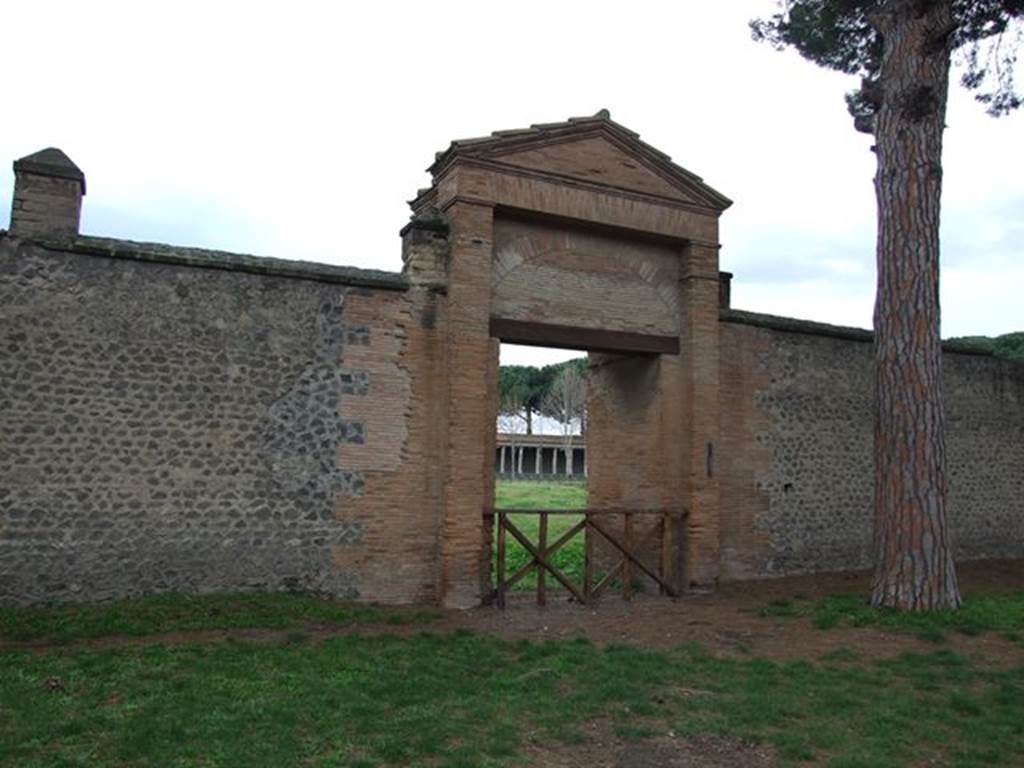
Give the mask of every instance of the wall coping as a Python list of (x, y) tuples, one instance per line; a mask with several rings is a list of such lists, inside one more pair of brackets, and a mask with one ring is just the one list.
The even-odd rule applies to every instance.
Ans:
[[(765, 328), (780, 331), (870, 343), (874, 341), (874, 332), (867, 329), (836, 325), (793, 318), (732, 309), (720, 311), (720, 321)], [(944, 352), (987, 357), (993, 357), (992, 352), (978, 349), (962, 342), (944, 340), (941, 345)]]
[(211, 269), (363, 287), (405, 291), (409, 289), (409, 283), (401, 273), (303, 261), (295, 261), (277, 258), (190, 247), (89, 236), (79, 236), (66, 240), (40, 240), (35, 242), (49, 250), (57, 250), (79, 254), (154, 263), (158, 263), (205, 269)]

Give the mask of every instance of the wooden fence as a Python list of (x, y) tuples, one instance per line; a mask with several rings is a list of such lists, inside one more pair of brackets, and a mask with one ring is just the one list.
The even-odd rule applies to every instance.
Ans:
[[(494, 599), (498, 607), (505, 608), (508, 591), (534, 570), (537, 574), (537, 604), (545, 606), (547, 597), (547, 578), (548, 574), (580, 604), (591, 604), (617, 580), (621, 584), (623, 599), (632, 598), (634, 576), (638, 571), (657, 583), (661, 594), (679, 596), (683, 570), (682, 559), (686, 512), (678, 509), (545, 509), (529, 510), (486, 508), (483, 515), (496, 523), (496, 584)], [(584, 555), (582, 583), (574, 582), (554, 564), (552, 555), (580, 534), (584, 535)], [(597, 579), (595, 556), (595, 542), (605, 540), (619, 559)], [(520, 544), (531, 559), (510, 576), (507, 572), (507, 553), (509, 536)], [(550, 516), (574, 516), (582, 518), (552, 542), (548, 543), (548, 524)], [(513, 515), (535, 515), (539, 517), (537, 542), (532, 542), (509, 517)], [(644, 552), (655, 539), (661, 542), (656, 565), (644, 561)], [(638, 537), (635, 528), (637, 519), (655, 517), (655, 523)], [(610, 521), (621, 517), (621, 537)]]

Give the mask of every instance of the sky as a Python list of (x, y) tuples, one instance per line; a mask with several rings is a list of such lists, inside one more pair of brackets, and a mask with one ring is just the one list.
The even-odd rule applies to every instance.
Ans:
[[(11, 161), (47, 146), (59, 146), (84, 170), (88, 184), (82, 227), (83, 233), (391, 270), (401, 269), (399, 230), (410, 216), (407, 201), (430, 181), (425, 169), (450, 140), (610, 109), (612, 117), (736, 202), (721, 218), (721, 268), (733, 272), (733, 307), (859, 327), (870, 327), (874, 290), (874, 162), (870, 137), (854, 132), (842, 97), (856, 81), (750, 40), (748, 19), (773, 12), (774, 0), (635, 2), (414, 2), (340, 3), (288, 2), (60, 3), (37, 0), (4, 7), (4, 118), (0, 123), (0, 227), (7, 227), (13, 183)], [(945, 132), (941, 293), (944, 337), (1024, 330), (1021, 289), (1024, 284), (1024, 113), (995, 121), (954, 83)], [(551, 362), (567, 355), (504, 347), (502, 362)]]

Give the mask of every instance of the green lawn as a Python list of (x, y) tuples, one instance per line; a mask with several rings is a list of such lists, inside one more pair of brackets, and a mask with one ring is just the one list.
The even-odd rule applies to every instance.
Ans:
[(581, 509), (586, 507), (587, 494), (586, 487), (583, 483), (570, 482), (514, 481), (499, 480), (496, 484), (496, 506), (500, 508), (521, 509), (537, 509), (548, 508)]
[[(463, 632), (395, 637), (342, 636), (314, 643), (302, 629), (311, 624), (430, 622), (437, 614), (358, 606), (301, 595), (159, 595), (95, 606), (0, 607), (0, 638), (65, 642), (113, 634), (144, 635), (170, 631), (253, 627), (292, 628), (280, 642), (225, 641), (98, 650), (61, 645), (45, 650), (0, 650), (0, 768), (168, 768), (433, 766), (438, 768), (524, 766), (527, 743), (581, 743), (587, 724), (602, 718), (622, 740), (670, 734), (680, 738), (708, 734), (771, 746), (781, 767), (868, 768), (933, 765), (963, 768), (1024, 765), (1024, 666), (993, 668), (945, 649), (878, 660), (844, 646), (823, 657), (783, 663), (754, 658), (716, 658), (694, 644), (663, 652), (625, 646), (598, 647), (584, 640), (514, 642)], [(961, 612), (919, 617), (868, 608), (851, 596), (772, 602), (760, 611), (770, 618), (793, 617), (839, 633), (870, 624), (935, 638), (946, 632), (998, 632), (1024, 645), (1024, 594), (970, 597)], [(510, 483), (499, 486), (499, 506), (585, 506), (583, 487)]]
[(776, 600), (762, 607), (759, 612), (761, 616), (809, 618), (817, 628), (876, 626), (891, 630), (912, 633), (923, 639), (939, 642), (950, 632), (972, 635), (990, 631), (1000, 632), (1012, 640), (1020, 642), (1024, 633), (1024, 591), (1006, 594), (970, 595), (960, 610), (923, 613), (911, 613), (869, 606), (864, 595), (836, 595), (814, 600)]
[[(498, 481), (496, 487), (496, 507), (507, 509), (582, 509), (586, 507), (587, 494), (585, 484), (571, 483), (520, 481)], [(584, 552), (584, 541), (582, 532), (557, 551), (553, 559), (555, 565), (575, 583), (582, 583)], [(509, 534), (506, 549), (507, 574), (512, 575), (531, 559), (526, 550)], [(574, 515), (550, 515), (548, 526), (548, 541), (552, 542), (582, 519)], [(539, 515), (510, 515), (510, 519), (534, 544), (538, 541)], [(532, 573), (516, 584), (517, 590), (531, 590), (536, 588), (536, 574)], [(547, 585), (554, 589), (562, 589), (557, 581), (549, 575)], [(495, 546), (497, 537), (495, 530)]]
[(277, 645), (227, 641), (178, 647), (134, 647), (112, 651), (0, 652), (0, 767), (11, 768), (190, 766), (209, 768), (312, 766), (523, 766), (522, 748), (528, 740), (578, 742), (587, 721), (606, 717), (619, 737), (712, 734), (772, 745), (783, 768), (812, 759), (829, 768), (870, 768), (923, 765), (936, 756), (952, 768), (1024, 764), (1024, 667), (994, 672), (948, 651), (877, 661), (848, 651), (792, 663), (714, 658), (695, 646), (660, 652), (621, 646), (598, 648), (584, 641), (507, 642), (488, 636), (460, 633), (409, 637), (339, 637), (315, 645), (297, 635)]
[(374, 607), (324, 599), (316, 596), (281, 593), (259, 593), (192, 595), (169, 593), (107, 603), (93, 604), (66, 604), (38, 607), (20, 607), (0, 605), (0, 640), (61, 642), (115, 635), (137, 636), (202, 629), (266, 628), (279, 629), (314, 624), (339, 625), (373, 622), (400, 623), (427, 621), (439, 615), (436, 611), (394, 612)]

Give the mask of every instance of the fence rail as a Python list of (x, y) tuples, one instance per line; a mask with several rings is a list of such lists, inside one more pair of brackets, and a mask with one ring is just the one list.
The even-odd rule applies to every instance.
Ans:
[[(496, 541), (496, 585), (493, 596), (497, 607), (505, 608), (508, 590), (532, 572), (537, 572), (537, 604), (546, 605), (548, 574), (579, 603), (588, 604), (598, 599), (617, 579), (621, 579), (623, 599), (632, 599), (634, 568), (654, 581), (662, 593), (675, 597), (680, 594), (683, 569), (682, 558), (686, 511), (677, 509), (596, 508), (576, 509), (530, 509), (484, 508), (483, 515), (497, 524)], [(581, 533), (584, 537), (584, 556), (582, 584), (575, 583), (554, 564), (552, 555)], [(596, 581), (594, 544), (599, 540), (605, 540), (618, 556), (617, 562)], [(531, 559), (510, 576), (507, 572), (508, 536), (520, 544)], [(548, 544), (548, 524), (550, 516), (578, 516), (582, 519)], [(537, 542), (533, 542), (511, 519), (510, 515), (535, 515), (539, 517)], [(652, 567), (643, 558), (643, 551), (660, 536), (660, 550), (657, 564)], [(635, 535), (635, 518), (655, 516), (657, 521), (637, 539)], [(621, 539), (610, 522), (621, 517)]]

